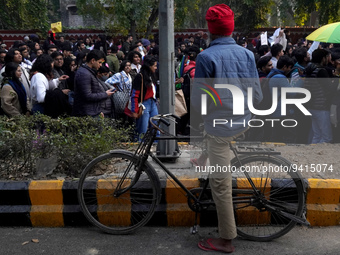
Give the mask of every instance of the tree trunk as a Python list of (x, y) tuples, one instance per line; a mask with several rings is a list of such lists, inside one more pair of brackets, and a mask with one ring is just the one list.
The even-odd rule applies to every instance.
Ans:
[(317, 11), (313, 11), (310, 16), (310, 26), (314, 26), (314, 27), (318, 25), (317, 22), (317, 21), (319, 17), (319, 13)]
[(148, 20), (146, 33), (145, 36), (146, 39), (149, 38), (149, 37), (151, 33), (155, 23), (158, 17), (159, 6), (158, 8), (158, 6), (153, 8), (150, 16)]
[(130, 23), (130, 34), (133, 38), (133, 42), (136, 42), (137, 41), (136, 32), (136, 24), (135, 20), (132, 20), (131, 18)]

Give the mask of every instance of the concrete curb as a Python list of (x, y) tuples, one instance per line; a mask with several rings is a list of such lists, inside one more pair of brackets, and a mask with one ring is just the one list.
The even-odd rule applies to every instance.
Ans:
[[(74, 181), (54, 181), (49, 181), (6, 182), (0, 182), (0, 226), (7, 226), (55, 227), (90, 225), (81, 212), (77, 197), (77, 188), (78, 182)], [(307, 214), (307, 220), (314, 226), (329, 226), (340, 225), (340, 180), (334, 179), (306, 179), (307, 187), (307, 196), (306, 200)], [(149, 225), (168, 226), (192, 226), (194, 222), (195, 213), (191, 211), (187, 204), (187, 198), (182, 190), (178, 189), (172, 181), (161, 180), (162, 194), (160, 205), (151, 220)], [(212, 211), (203, 212), (200, 218), (200, 225), (204, 226), (217, 224), (216, 213)], [(199, 187), (199, 179), (187, 179), (181, 178), (182, 183), (189, 189)], [(232, 184), (236, 185), (237, 180)]]
[(307, 220), (310, 222), (312, 226), (327, 226), (340, 225), (340, 180), (336, 179), (308, 179), (308, 185), (306, 202), (307, 208)]

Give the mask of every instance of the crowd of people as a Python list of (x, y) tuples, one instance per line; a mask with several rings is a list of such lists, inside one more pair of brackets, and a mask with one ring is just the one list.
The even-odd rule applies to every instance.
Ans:
[[(260, 45), (260, 40), (254, 49), (259, 48), (255, 54), (259, 76), (260, 77), (264, 98), (260, 105), (266, 105), (261, 109), (270, 109), (272, 101), (273, 88), (278, 88), (277, 103), (277, 109), (270, 115), (264, 117), (281, 121), (288, 119), (296, 120), (295, 124), (288, 128), (278, 124), (274, 129), (269, 123), (259, 130), (250, 130), (247, 135), (250, 140), (256, 140), (276, 142), (313, 144), (320, 143), (340, 142), (338, 125), (340, 113), (340, 89), (339, 85), (340, 63), (340, 46), (336, 44), (321, 43), (314, 49), (310, 48), (312, 44), (302, 39), (295, 44), (291, 43), (284, 33), (286, 30), (279, 34), (277, 39), (286, 40), (284, 44), (274, 43), (271, 47), (268, 45)], [(311, 94), (311, 98), (305, 105), (311, 116), (306, 115), (299, 109), (289, 104), (286, 114), (282, 114), (281, 103), (281, 88), (303, 88), (308, 90)], [(299, 93), (290, 93), (287, 97), (290, 99), (299, 99), (303, 95)]]
[[(148, 118), (158, 113), (160, 83), (158, 79), (158, 40), (143, 39), (134, 41), (131, 35), (120, 41), (112, 37), (101, 35), (95, 40), (90, 37), (65, 40), (64, 35), (56, 39), (51, 32), (43, 43), (36, 35), (25, 36), (22, 41), (16, 41), (8, 50), (3, 42), (0, 52), (1, 113), (11, 117), (17, 115), (44, 114), (54, 117), (66, 115), (116, 118), (136, 127), (138, 135), (144, 134), (148, 126)], [(340, 137), (337, 125), (330, 117), (331, 106), (340, 104), (338, 83), (340, 54), (338, 45), (322, 43), (311, 55), (308, 50), (312, 43), (302, 38), (293, 44), (288, 30), (281, 30), (272, 43), (261, 43), (261, 33), (251, 39), (239, 36), (233, 38), (237, 44), (253, 52), (260, 80), (269, 80), (270, 91), (275, 87), (306, 87), (312, 92), (312, 98), (307, 107), (313, 113), (311, 117), (302, 115), (297, 109), (290, 109), (288, 117), (297, 120), (298, 125), (293, 128), (268, 128), (266, 124), (261, 128), (253, 128), (247, 132), (247, 139), (252, 140), (299, 143), (339, 142)], [(188, 111), (177, 125), (177, 134), (189, 135), (190, 103), (190, 87), (195, 75), (196, 57), (210, 45), (204, 38), (204, 33), (200, 30), (196, 35), (188, 38), (179, 38), (175, 39), (176, 71), (175, 88), (183, 90)], [(305, 77), (332, 78), (328, 85), (304, 84)], [(280, 106), (269, 117), (279, 119), (288, 118), (281, 115)], [(137, 113), (142, 106), (144, 114), (137, 118), (133, 113)], [(280, 105), (280, 93), (277, 99)]]
[[(50, 33), (47, 39), (42, 43), (36, 35), (27, 36), (21, 41), (16, 41), (8, 50), (6, 45), (2, 43), (0, 52), (1, 114), (10, 117), (21, 115), (44, 114), (54, 118), (65, 115), (80, 116), (105, 117), (125, 121), (130, 125), (136, 124), (136, 130), (140, 136), (146, 131), (148, 123), (147, 118), (147, 113), (156, 114), (157, 110), (158, 85), (156, 72), (158, 64), (158, 47), (154, 41), (143, 39), (133, 43), (132, 36), (128, 36), (121, 44), (114, 44), (112, 38), (100, 34), (95, 41), (91, 37), (65, 40), (64, 35), (56, 39), (54, 34)], [(146, 107), (141, 118), (135, 118), (133, 114), (142, 102), (144, 107), (151, 103), (153, 112)], [(130, 115), (124, 114), (125, 106), (130, 107)], [(141, 90), (144, 94), (141, 98)]]
[[(195, 37), (187, 39), (180, 38), (175, 41), (176, 65), (175, 82), (174, 86), (176, 90), (182, 90), (188, 111), (184, 113), (177, 127), (177, 133), (184, 135), (189, 133), (190, 106), (198, 112), (201, 108), (202, 89), (197, 85), (199, 79), (235, 79), (235, 86), (240, 90), (245, 91), (249, 88), (253, 89), (253, 94), (244, 95), (246, 102), (253, 100), (253, 107), (259, 110), (269, 110), (276, 101), (277, 105), (269, 116), (253, 116), (248, 103), (244, 108), (244, 114), (233, 115), (233, 103), (225, 90), (221, 97), (221, 107), (207, 107), (211, 112), (203, 118), (207, 149), (200, 158), (191, 161), (196, 165), (205, 165), (208, 156), (211, 166), (231, 166), (229, 142), (245, 133), (248, 140), (299, 143), (327, 143), (340, 141), (339, 121), (340, 117), (340, 45), (323, 43), (314, 50), (311, 43), (302, 38), (295, 42), (291, 41), (288, 30), (281, 30), (271, 38), (265, 38), (260, 33), (256, 38), (232, 37), (234, 29), (234, 12), (226, 4), (218, 4), (208, 9), (206, 16), (211, 41), (209, 44), (203, 37), (203, 32), (198, 32)], [(10, 117), (18, 115), (45, 114), (54, 118), (62, 115), (85, 116), (120, 119), (137, 128), (135, 139), (139, 140), (148, 128), (150, 117), (158, 114), (159, 102), (159, 91), (163, 85), (158, 81), (159, 49), (156, 41), (144, 39), (134, 42), (132, 36), (127, 36), (122, 43), (115, 44), (113, 38), (101, 35), (94, 41), (90, 38), (82, 38), (66, 40), (61, 36), (57, 41), (51, 33), (42, 45), (36, 36), (25, 37), (23, 41), (18, 41), (8, 50), (0, 49), (1, 87), (1, 108), (4, 114)], [(232, 173), (213, 171), (210, 176), (210, 186), (218, 217), (219, 238), (202, 239), (198, 244), (199, 248), (206, 251), (219, 251), (230, 253), (236, 249), (231, 242), (237, 235), (232, 198)], [(261, 123), (267, 118), (282, 122), (286, 119), (295, 120), (297, 125), (272, 127), (273, 122), (254, 128), (224, 124), (216, 127), (212, 125), (213, 118), (228, 117), (239, 124), (241, 119), (245, 121), (255, 120)], [(307, 116), (297, 105), (292, 104), (283, 109), (285, 96), (290, 99), (301, 99), (301, 93), (283, 94), (281, 88), (303, 88), (311, 94), (304, 107), (312, 114)], [(251, 79), (248, 83), (241, 82), (242, 79)]]

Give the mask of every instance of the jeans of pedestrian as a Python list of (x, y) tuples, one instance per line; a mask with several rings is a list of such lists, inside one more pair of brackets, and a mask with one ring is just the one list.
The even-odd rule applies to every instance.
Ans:
[(144, 102), (143, 100), (143, 104), (145, 108), (143, 113), (141, 117), (136, 121), (136, 131), (138, 135), (138, 140), (140, 141), (143, 136), (146, 132), (150, 124), (149, 123), (149, 119), (154, 116), (158, 114), (157, 103), (156, 105), (156, 100), (152, 98), (145, 100)]
[(330, 116), (330, 111), (320, 110), (316, 110), (308, 109), (312, 115), (312, 125), (313, 137), (311, 142), (312, 144), (321, 143), (328, 143), (332, 142), (332, 130)]
[(44, 114), (44, 103), (35, 103), (37, 104), (33, 104), (32, 111), (33, 114), (36, 114), (41, 113), (39, 114)]
[[(216, 172), (210, 172), (209, 182), (211, 189), (212, 195), (216, 206), (218, 221), (218, 228), (220, 237), (226, 239), (232, 239), (236, 238), (237, 234), (236, 225), (234, 215), (232, 196), (232, 176), (231, 172)], [(215, 169), (226, 166), (227, 168), (230, 164), (231, 158), (231, 152), (229, 147), (230, 137), (217, 137), (209, 135), (208, 134), (207, 139), (208, 151), (210, 166), (215, 166)]]

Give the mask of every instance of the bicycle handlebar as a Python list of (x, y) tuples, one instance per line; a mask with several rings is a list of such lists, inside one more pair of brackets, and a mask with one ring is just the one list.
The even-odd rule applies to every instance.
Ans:
[[(159, 125), (161, 122), (167, 126), (170, 126), (170, 122), (167, 120), (175, 121), (170, 118), (171, 117), (177, 119), (175, 120), (180, 120), (180, 116), (179, 118), (177, 115), (170, 113), (166, 114), (159, 114), (154, 116), (149, 119), (150, 123), (153, 127), (154, 128), (161, 132), (163, 134), (166, 132), (160, 128)], [(158, 120), (158, 122), (156, 125), (155, 121)]]
[(161, 122), (167, 126), (170, 126), (170, 122), (169, 121), (164, 119), (165, 118), (160, 118), (160, 122)]

